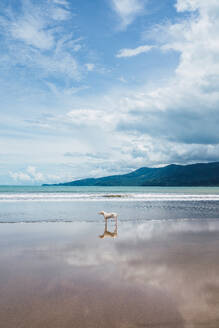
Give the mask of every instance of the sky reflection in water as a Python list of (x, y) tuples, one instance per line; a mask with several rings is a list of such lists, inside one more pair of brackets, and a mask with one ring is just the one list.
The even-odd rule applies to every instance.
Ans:
[[(1, 225), (0, 244), (2, 251), (0, 255), (0, 314), (5, 328), (22, 323), (22, 327), (38, 327), (43, 322), (45, 327), (72, 327), (73, 322), (79, 327), (217, 327), (219, 323), (219, 262), (218, 258), (219, 244), (219, 222), (215, 220), (202, 222), (181, 220), (176, 222), (153, 221), (140, 224), (132, 222), (118, 222), (117, 238), (99, 238), (106, 230), (103, 224), (79, 222), (71, 223)], [(115, 222), (108, 222), (107, 231), (115, 232)]]

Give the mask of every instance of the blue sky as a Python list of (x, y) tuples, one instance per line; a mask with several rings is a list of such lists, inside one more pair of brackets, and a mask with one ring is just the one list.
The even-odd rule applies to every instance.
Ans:
[(219, 161), (219, 136), (218, 132), (219, 114), (219, 67), (218, 63), (219, 47), (219, 4), (217, 0), (92, 0), (2, 0), (0, 6), (0, 178), (0, 184), (36, 184), (65, 181), (86, 177), (95, 177), (118, 173), (125, 173), (142, 166), (158, 166), (173, 163), (187, 164), (202, 161)]

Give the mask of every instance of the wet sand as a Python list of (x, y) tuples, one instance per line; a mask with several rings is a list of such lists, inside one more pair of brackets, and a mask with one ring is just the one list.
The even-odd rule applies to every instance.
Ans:
[(219, 220), (180, 221), (152, 221), (144, 223), (118, 222), (117, 235), (112, 221), (106, 229), (112, 233), (104, 233), (104, 222), (97, 222), (10, 224), (0, 224), (0, 326), (5, 328), (72, 327), (128, 328), (141, 327), (179, 328), (184, 327), (192, 328), (200, 327), (219, 328)]

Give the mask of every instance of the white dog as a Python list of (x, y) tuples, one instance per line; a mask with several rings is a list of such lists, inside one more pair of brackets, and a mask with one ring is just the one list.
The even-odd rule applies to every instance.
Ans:
[(110, 218), (117, 219), (118, 217), (117, 213), (107, 213), (103, 211), (102, 211), (97, 214), (103, 215), (105, 220), (110, 219)]

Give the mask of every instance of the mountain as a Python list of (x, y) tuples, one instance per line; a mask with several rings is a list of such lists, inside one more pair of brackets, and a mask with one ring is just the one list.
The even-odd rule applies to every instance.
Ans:
[[(157, 168), (153, 168), (143, 167), (132, 172), (127, 174), (110, 176), (98, 178), (91, 178), (56, 184), (51, 184), (58, 186), (219, 186), (219, 162), (214, 162), (212, 163), (200, 163), (189, 165), (177, 165), (173, 164), (163, 167)], [(44, 184), (43, 186), (48, 186), (48, 184)]]

